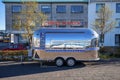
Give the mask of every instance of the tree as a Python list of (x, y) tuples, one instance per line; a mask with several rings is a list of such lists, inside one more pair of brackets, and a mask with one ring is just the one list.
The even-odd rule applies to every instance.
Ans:
[(43, 26), (42, 25), (46, 20), (47, 19), (46, 15), (45, 15), (41, 12), (38, 10), (38, 5), (37, 1), (31, 1), (27, 0), (27, 1), (22, 0), (22, 5), (23, 3), (22, 7), (22, 11), (18, 14), (15, 15), (14, 13), (14, 20), (15, 18), (13, 28), (19, 30), (24, 30), (26, 32), (26, 36), (30, 44), (30, 48), (32, 45), (32, 36), (33, 32), (36, 28), (36, 26), (41, 27), (39, 26)]
[(98, 20), (97, 18), (93, 24), (92, 23), (93, 27), (92, 28), (96, 31), (97, 31), (99, 35), (100, 33), (100, 43), (103, 48), (103, 43), (104, 35), (108, 32), (112, 30), (115, 26), (116, 23), (113, 19), (112, 21), (112, 17), (113, 13), (111, 9), (110, 11), (110, 8), (107, 6), (102, 6), (97, 14), (97, 16)]

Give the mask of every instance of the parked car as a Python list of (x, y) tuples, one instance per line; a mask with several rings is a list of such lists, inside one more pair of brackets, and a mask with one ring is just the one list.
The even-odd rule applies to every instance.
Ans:
[(26, 47), (22, 44), (10, 44), (9, 47), (2, 49), (5, 50), (26, 50)]

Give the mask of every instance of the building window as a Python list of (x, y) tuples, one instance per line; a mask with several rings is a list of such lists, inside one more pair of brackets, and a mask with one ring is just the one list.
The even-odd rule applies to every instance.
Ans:
[(51, 7), (48, 5), (42, 5), (41, 7), (41, 11), (44, 13), (50, 13), (51, 11)]
[(120, 18), (117, 18), (116, 21), (116, 27), (120, 27)]
[(83, 6), (71, 6), (71, 13), (83, 13)]
[(100, 34), (99, 37), (100, 38), (99, 41), (100, 43), (104, 43), (104, 34)]
[(0, 42), (3, 42), (4, 38), (4, 33), (2, 32), (0, 32)]
[(115, 44), (116, 46), (120, 46), (120, 34), (115, 34)]
[(96, 5), (96, 11), (97, 13), (101, 11), (99, 10), (106, 5), (103, 3), (99, 3), (97, 4)]
[[(96, 19), (95, 22), (96, 24), (101, 26), (102, 22), (103, 24), (103, 19)], [(100, 43), (104, 43), (104, 34), (100, 34), (99, 37), (100, 37), (99, 41)]]
[(18, 35), (17, 34), (18, 38), (19, 43), (28, 43), (28, 39), (27, 41), (26, 36), (28, 34), (26, 34), (22, 33), (24, 34), (19, 34)]
[(13, 7), (12, 5), (12, 12), (21, 12), (22, 8), (19, 4), (19, 7), (18, 5), (14, 5)]
[(84, 27), (84, 23), (83, 19), (72, 19), (71, 22), (71, 27), (77, 28), (81, 28)]
[[(20, 20), (12, 20), (12, 25), (14, 30), (16, 30), (15, 27), (20, 26), (22, 26), (22, 21)], [(21, 27), (21, 29), (22, 29), (22, 28)]]
[(34, 9), (36, 8), (33, 8), (33, 6), (29, 6), (27, 4), (24, 10), (25, 11), (28, 13), (36, 13), (37, 9), (38, 8)]
[(116, 13), (120, 13), (120, 3), (116, 3)]
[(95, 21), (97, 25), (99, 25), (103, 24), (103, 19), (96, 19)]
[(58, 5), (60, 6), (57, 6), (56, 11), (58, 13), (66, 13), (66, 6), (62, 5)]
[(66, 25), (59, 25), (59, 28), (66, 28)]

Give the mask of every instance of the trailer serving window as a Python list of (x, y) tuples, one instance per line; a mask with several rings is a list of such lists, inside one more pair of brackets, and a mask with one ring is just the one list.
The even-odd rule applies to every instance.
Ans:
[(86, 34), (86, 37), (84, 32), (74, 33), (69, 33), (65, 32), (67, 33), (46, 33), (46, 34), (45, 38), (46, 36), (45, 41), (45, 48), (48, 49), (85, 49), (86, 47), (91, 45), (91, 39), (90, 41), (89, 36), (88, 38)]

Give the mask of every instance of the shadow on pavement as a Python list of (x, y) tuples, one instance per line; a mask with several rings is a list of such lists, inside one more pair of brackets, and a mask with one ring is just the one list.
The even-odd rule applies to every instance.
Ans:
[(120, 58), (116, 58), (114, 59), (105, 59), (107, 60), (102, 59), (98, 61), (89, 62), (85, 62), (86, 65), (100, 65), (105, 66), (110, 64), (111, 66), (111, 64), (116, 65), (114, 64), (120, 63)]
[(67, 70), (72, 69), (81, 68), (85, 67), (85, 64), (81, 63), (83, 64), (79, 63), (77, 63), (76, 66), (72, 67), (67, 67), (66, 65), (62, 67), (56, 67), (55, 64), (50, 62), (48, 63), (43, 64), (42, 68), (39, 63), (33, 62), (28, 63), (28, 62), (23, 64), (23, 65), (19, 62), (13, 63), (15, 62), (9, 62), (11, 63), (7, 62), (7, 64), (6, 62), (4, 66), (3, 64), (5, 63), (0, 64), (0, 78), (11, 77), (19, 76), (26, 75), (35, 74), (39, 73), (43, 73), (57, 71)]

